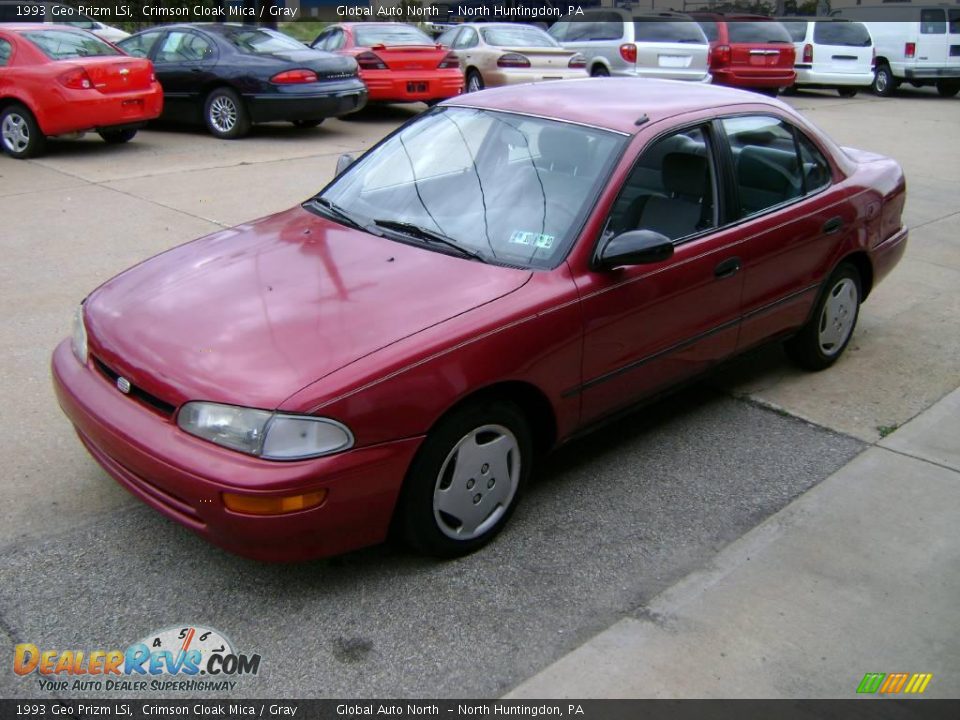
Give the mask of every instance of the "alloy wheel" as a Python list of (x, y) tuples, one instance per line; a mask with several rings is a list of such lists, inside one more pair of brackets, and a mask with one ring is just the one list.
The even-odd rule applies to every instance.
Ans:
[(852, 331), (856, 320), (859, 301), (858, 290), (855, 282), (847, 276), (839, 280), (830, 291), (822, 311), (819, 323), (818, 340), (821, 352), (828, 357), (838, 353), (844, 346)]
[(223, 95), (218, 95), (211, 103), (209, 109), (209, 117), (211, 125), (219, 132), (223, 133), (227, 133), (231, 132), (237, 123), (238, 115), (238, 110), (232, 99)]
[(4, 117), (2, 128), (0, 128), (4, 145), (10, 151), (16, 153), (22, 153), (28, 146), (30, 142), (30, 130), (25, 118), (17, 113), (11, 112)]

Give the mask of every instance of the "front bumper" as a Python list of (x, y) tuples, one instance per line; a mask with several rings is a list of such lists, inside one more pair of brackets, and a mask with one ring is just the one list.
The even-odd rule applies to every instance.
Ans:
[(464, 86), (464, 77), (459, 68), (425, 71), (381, 70), (362, 70), (360, 75), (367, 88), (370, 102), (420, 102), (445, 99), (462, 94)]
[(89, 90), (75, 90), (59, 87), (51, 89), (55, 98), (37, 109), (37, 119), (44, 134), (50, 136), (128, 126), (139, 126), (160, 116), (163, 106), (163, 93), (159, 83), (153, 83), (150, 89), (120, 93), (102, 93)]
[[(385, 540), (403, 477), (423, 438), (415, 437), (306, 461), (272, 462), (234, 452), (186, 434), (172, 421), (121, 393), (92, 367), (80, 365), (66, 339), (55, 350), (52, 362), (53, 381), (58, 400), (84, 445), (99, 464), (120, 484), (145, 503), (213, 543), (235, 553), (263, 561), (294, 561), (334, 555)], [(307, 510), (271, 516), (253, 516), (230, 511), (222, 504), (222, 492), (268, 495), (283, 495), (308, 492), (326, 488), (328, 494), (323, 504)]]
[(367, 89), (358, 78), (349, 81), (330, 83), (313, 83), (301, 85), (278, 86), (276, 92), (245, 95), (246, 105), (254, 123), (277, 121), (313, 120), (345, 115), (362, 109), (367, 101)]

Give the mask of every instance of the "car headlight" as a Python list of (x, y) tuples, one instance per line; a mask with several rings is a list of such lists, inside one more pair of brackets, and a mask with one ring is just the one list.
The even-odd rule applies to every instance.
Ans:
[(178, 426), (184, 431), (219, 445), (248, 454), (271, 460), (295, 460), (322, 456), (346, 450), (353, 446), (354, 438), (349, 429), (338, 421), (311, 416), (295, 415), (207, 402), (188, 402), (181, 408), (177, 418)]
[(88, 345), (87, 336), (83, 314), (83, 305), (81, 304), (76, 310), (74, 315), (72, 333), (72, 348), (75, 355), (82, 364), (86, 365), (88, 358)]

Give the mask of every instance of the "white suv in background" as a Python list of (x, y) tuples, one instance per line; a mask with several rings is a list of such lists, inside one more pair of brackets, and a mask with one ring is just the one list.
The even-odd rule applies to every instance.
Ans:
[(709, 82), (709, 44), (700, 26), (686, 15), (675, 13), (646, 14), (611, 8), (584, 9), (584, 14), (566, 15), (549, 28), (549, 33), (565, 48), (578, 51), (587, 58), (587, 69), (591, 76), (624, 76), (660, 78)]
[(859, 89), (867, 89), (874, 81), (874, 53), (872, 38), (867, 28), (861, 23), (844, 20), (821, 18), (791, 18), (778, 18), (791, 36), (796, 50), (795, 68), (797, 76), (794, 88), (833, 88), (843, 97), (853, 97)]

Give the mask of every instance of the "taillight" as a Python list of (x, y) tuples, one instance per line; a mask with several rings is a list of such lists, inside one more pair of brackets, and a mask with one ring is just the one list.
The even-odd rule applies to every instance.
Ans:
[(84, 68), (75, 68), (64, 73), (58, 76), (58, 81), (67, 88), (74, 89), (94, 89), (94, 84)]
[(587, 60), (585, 56), (579, 53), (572, 56), (568, 64), (568, 68), (579, 69), (586, 68)]
[(804, 45), (802, 57), (802, 62), (808, 64), (813, 62), (813, 45), (808, 43)]
[(721, 67), (729, 64), (731, 57), (731, 49), (729, 45), (719, 45), (714, 50), (711, 57), (711, 68)]
[(453, 52), (448, 52), (446, 56), (441, 60), (437, 67), (439, 69), (459, 69), (459, 57)]
[(530, 67), (530, 62), (528, 58), (518, 53), (506, 53), (498, 58), (497, 63), (498, 67), (509, 68), (523, 68)]
[(622, 44), (619, 48), (619, 52), (624, 61), (631, 63), (635, 63), (637, 58), (637, 50), (636, 45), (627, 43), (628, 44)]
[(356, 56), (356, 61), (361, 69), (366, 70), (386, 70), (387, 67), (380, 57), (370, 51), (365, 51)]
[(914, 58), (916, 50), (916, 44), (912, 42), (905, 43), (905, 58)]
[(304, 69), (295, 69), (279, 73), (270, 78), (270, 82), (277, 84), (290, 84), (311, 83), (319, 81), (315, 71)]

